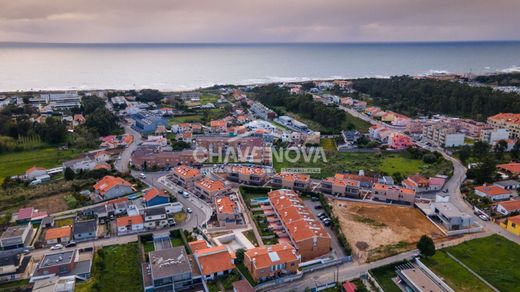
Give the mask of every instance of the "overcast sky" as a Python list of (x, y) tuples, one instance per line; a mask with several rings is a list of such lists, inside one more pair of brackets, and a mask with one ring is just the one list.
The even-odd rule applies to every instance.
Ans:
[(446, 41), (469, 40), (520, 40), (520, 0), (257, 0), (97, 0), (80, 1), (70, 0), (0, 0), (0, 41), (9, 42), (152, 42), (173, 43), (196, 42), (339, 42), (388, 41)]

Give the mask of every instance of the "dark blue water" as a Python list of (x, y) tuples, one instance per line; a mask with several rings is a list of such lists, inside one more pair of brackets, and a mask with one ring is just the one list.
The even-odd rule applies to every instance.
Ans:
[(350, 78), (373, 76), (418, 75), (441, 71), (460, 73), (484, 73), (520, 69), (520, 42), (471, 42), (467, 43), (400, 43), (320, 44), (119, 44), (60, 45), (46, 44), (0, 44), (0, 91), (39, 89), (86, 89), (155, 88), (167, 90), (189, 89), (217, 84), (244, 84), (313, 79)]

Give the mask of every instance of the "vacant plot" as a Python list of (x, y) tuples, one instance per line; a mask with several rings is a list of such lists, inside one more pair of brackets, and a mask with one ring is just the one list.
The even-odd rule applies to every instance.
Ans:
[(421, 259), (422, 262), (430, 268), (433, 272), (444, 280), (449, 286), (457, 291), (492, 291), (489, 287), (477, 278), (466, 269), (451, 258), (443, 251), (436, 251), (436, 254), (432, 257)]
[(415, 248), (415, 244), (422, 235), (427, 235), (435, 239), (439, 239), (444, 237), (440, 230), (422, 215), (419, 210), (411, 207), (344, 201), (334, 200), (333, 205), (333, 212), (339, 219), (341, 228), (352, 248), (354, 253), (358, 258), (360, 262), (372, 261)]
[(27, 169), (33, 166), (36, 166), (48, 168), (52, 168), (61, 166), (62, 162), (73, 158), (80, 154), (75, 150), (60, 150), (56, 148), (45, 148), (43, 149), (1, 154), (0, 157), (0, 184), (5, 178), (5, 177), (24, 174)]
[(520, 246), (517, 244), (499, 235), (494, 235), (487, 237), (468, 241), (456, 246), (443, 250), (450, 253), (491, 284), (498, 289), (502, 291), (520, 291)]
[(62, 193), (60, 194), (51, 196), (32, 200), (30, 202), (26, 203), (24, 207), (33, 207), (39, 210), (45, 210), (50, 214), (65, 211), (70, 209), (66, 202), (65, 197), (70, 193)]
[(140, 270), (138, 244), (136, 242), (123, 245), (117, 245), (105, 247), (97, 252), (94, 257), (92, 278), (76, 286), (77, 291), (143, 291), (141, 272)]
[[(406, 152), (397, 153), (393, 152), (369, 153), (355, 152), (341, 153), (336, 151), (335, 147), (331, 147), (332, 141), (323, 139), (322, 145), (325, 151), (326, 162), (321, 156), (314, 154), (310, 162), (305, 162), (301, 154), (300, 159), (288, 161), (284, 155), (273, 155), (273, 166), (278, 171), (283, 168), (307, 168), (320, 168), (322, 172), (315, 174), (311, 174), (311, 177), (318, 179), (331, 176), (344, 171), (356, 172), (361, 170), (389, 175), (394, 175), (398, 173), (403, 176), (421, 173), (428, 176), (432, 176), (438, 174), (449, 174), (452, 169), (451, 164), (445, 160), (431, 164), (427, 164), (419, 159), (414, 159)], [(289, 152), (289, 158), (297, 158), (295, 152)]]

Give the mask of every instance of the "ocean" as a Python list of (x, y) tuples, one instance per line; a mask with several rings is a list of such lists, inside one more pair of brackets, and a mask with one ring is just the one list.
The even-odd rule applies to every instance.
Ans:
[(0, 44), (0, 91), (35, 90), (137, 89), (152, 88), (163, 90), (186, 90), (218, 84), (253, 84), (286, 81), (299, 81), (313, 79), (353, 78), (366, 77), (386, 77), (394, 75), (422, 75), (436, 72), (473, 73), (503, 72), (520, 70), (520, 42), (466, 42), (462, 43), (358, 43), (282, 44)]

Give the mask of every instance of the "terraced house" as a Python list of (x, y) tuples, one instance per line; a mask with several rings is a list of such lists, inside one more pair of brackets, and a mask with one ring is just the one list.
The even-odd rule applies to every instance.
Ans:
[(268, 193), (270, 205), (274, 214), (273, 217), (277, 220), (272, 220), (269, 226), (274, 229), (277, 225), (281, 227), (281, 231), (276, 232), (281, 242), (287, 242), (292, 244), (301, 256), (302, 260), (306, 261), (329, 253), (331, 249), (331, 238), (320, 222), (308, 208), (304, 204), (297, 194), (293, 190), (281, 189)]
[(277, 244), (277, 245), (257, 247), (247, 250), (244, 254), (244, 264), (255, 281), (261, 281), (289, 274), (295, 273), (298, 271), (301, 258), (297, 253), (295, 248), (289, 244)]
[(194, 186), (194, 182), (200, 180), (202, 176), (199, 170), (186, 165), (181, 165), (174, 168), (173, 169), (168, 177), (171, 181), (185, 188), (191, 188)]
[(196, 195), (205, 199), (210, 200), (217, 196), (223, 195), (226, 191), (227, 190), (224, 183), (222, 181), (214, 180), (208, 178), (204, 178), (201, 180), (196, 182), (195, 185), (194, 191)]
[(360, 181), (351, 179), (343, 174), (337, 174), (333, 177), (329, 177), (321, 181), (320, 188), (321, 192), (332, 195), (353, 197), (358, 198), (361, 196), (361, 185)]
[(239, 165), (227, 167), (227, 179), (231, 181), (243, 184), (254, 185), (262, 185), (265, 183), (267, 176), (265, 169), (260, 167), (253, 167)]
[(278, 173), (280, 174), (275, 174), (271, 180), (271, 186), (278, 187), (300, 191), (305, 191), (309, 189), (311, 180), (309, 175), (305, 174), (289, 173)]

